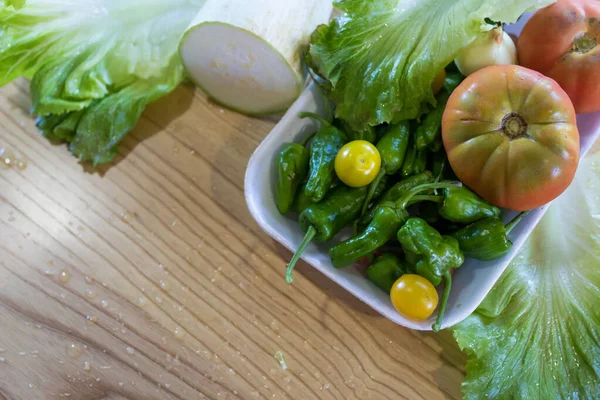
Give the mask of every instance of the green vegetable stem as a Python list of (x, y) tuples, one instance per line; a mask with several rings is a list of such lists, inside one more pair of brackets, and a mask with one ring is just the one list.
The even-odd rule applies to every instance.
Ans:
[(418, 127), (415, 133), (415, 139), (416, 149), (419, 151), (423, 151), (441, 137), (441, 123), (443, 114), (450, 95), (448, 91), (442, 90), (436, 97), (436, 107), (426, 115), (422, 122)]
[(438, 286), (444, 280), (444, 289), (441, 300), (436, 321), (432, 327), (435, 332), (439, 331), (441, 326), (452, 284), (450, 270), (460, 267), (464, 262), (464, 257), (460, 250), (458, 241), (450, 236), (443, 236), (426, 222), (419, 218), (410, 218), (397, 233), (398, 239), (405, 253), (410, 254), (407, 258), (414, 266), (416, 273), (430, 281), (434, 286)]
[(508, 236), (512, 230), (528, 212), (523, 212), (518, 215), (510, 222), (505, 226), (502, 221), (496, 218), (486, 218), (473, 223), (462, 228), (449, 235), (458, 240), (460, 248), (466, 257), (484, 261), (494, 260), (505, 256), (510, 250), (513, 244)]
[(433, 182), (432, 174), (427, 171), (423, 172), (423, 173), (409, 177), (395, 184), (384, 193), (378, 201), (361, 219), (361, 224), (366, 225), (373, 219), (377, 207), (385, 202), (395, 201), (407, 194), (412, 189), (420, 185)]
[(458, 223), (468, 224), (484, 218), (498, 218), (500, 214), (500, 209), (486, 201), (467, 188), (463, 186), (461, 187), (450, 187), (442, 189), (443, 196), (443, 200), (439, 205), (439, 213), (446, 220)]
[(369, 267), (366, 272), (368, 279), (384, 291), (389, 294), (392, 287), (398, 278), (410, 271), (410, 265), (405, 261), (393, 253), (384, 253), (376, 258), (374, 262)]
[(403, 164), (409, 141), (410, 133), (410, 121), (404, 121), (389, 127), (386, 132), (377, 143), (376, 147), (381, 157), (381, 168), (379, 173), (370, 186), (360, 215), (364, 215), (382, 178), (386, 175), (391, 175), (396, 174)]
[(308, 181), (305, 188), (305, 192), (308, 197), (311, 197), (314, 202), (318, 202), (323, 199), (336, 177), (334, 167), (335, 156), (347, 141), (346, 135), (323, 118), (313, 113), (303, 112), (298, 115), (302, 118), (309, 117), (320, 121), (323, 125), (315, 135), (311, 143), (310, 150), (310, 160)]
[(311, 139), (312, 134), (301, 144), (292, 143), (285, 145), (279, 155), (277, 163), (276, 200), (277, 207), (280, 213), (285, 214), (290, 211), (300, 185), (306, 178), (308, 174), (310, 152), (304, 145)]
[(440, 183), (426, 184), (415, 187), (402, 197), (394, 202), (385, 202), (378, 206), (375, 211), (373, 219), (360, 235), (351, 238), (332, 247), (329, 252), (332, 263), (335, 268), (343, 268), (348, 266), (382, 246), (394, 236), (408, 218), (408, 214), (406, 208), (415, 201), (433, 200), (438, 199), (436, 196), (417, 196), (421, 193), (438, 188), (446, 188), (456, 186), (461, 186), (461, 182), (442, 182)]

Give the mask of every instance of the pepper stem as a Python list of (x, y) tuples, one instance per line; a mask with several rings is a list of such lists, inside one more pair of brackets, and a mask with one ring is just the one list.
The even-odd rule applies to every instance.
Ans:
[[(443, 175), (444, 170), (446, 166), (446, 162), (448, 161), (447, 156), (445, 156), (440, 170), (438, 174), (435, 178), (434, 183), (438, 183), (441, 179)], [(433, 191), (435, 195), (438, 195), (437, 189)]]
[(418, 195), (416, 196), (415, 196), (409, 201), (408, 206), (424, 201), (429, 201), (437, 203), (440, 203), (442, 200), (442, 196), (428, 195)]
[(362, 217), (366, 212), (368, 208), (368, 206), (373, 197), (376, 190), (386, 173), (385, 168), (381, 168), (378, 174), (369, 187), (368, 192), (365, 198), (361, 212), (360, 217)]
[(451, 291), (452, 285), (452, 279), (449, 269), (443, 273), (444, 284), (444, 288), (440, 305), (437, 316), (436, 322), (432, 326), (432, 330), (435, 332), (439, 332), (445, 312), (449, 296)]
[(301, 243), (287, 266), (286, 275), (286, 281), (289, 285), (293, 282), (293, 278), (292, 273), (296, 263), (300, 258), (305, 249), (317, 234), (317, 230), (311, 225), (308, 229)]
[(406, 208), (409, 203), (413, 197), (424, 191), (454, 187), (462, 187), (462, 183), (458, 181), (447, 181), (445, 182), (433, 183), (420, 185), (415, 187), (409, 191), (406, 195), (397, 200), (396, 203), (400, 208)]
[(301, 118), (312, 118), (318, 121), (327, 126), (331, 126), (331, 122), (327, 120), (321, 116), (315, 113), (311, 112), (301, 112), (297, 115)]
[(524, 217), (530, 212), (528, 211), (524, 211), (519, 214), (505, 226), (505, 230), (507, 235), (515, 228), (522, 219)]

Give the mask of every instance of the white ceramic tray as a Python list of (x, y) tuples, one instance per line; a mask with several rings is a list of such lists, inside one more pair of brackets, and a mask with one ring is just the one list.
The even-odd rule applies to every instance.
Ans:
[[(259, 146), (249, 161), (245, 177), (245, 191), (246, 201), (251, 213), (261, 228), (290, 251), (294, 252), (304, 237), (297, 220), (281, 215), (277, 209), (274, 196), (276, 174), (274, 166), (281, 147), (287, 142), (298, 142), (318, 128), (319, 124), (310, 118), (300, 119), (297, 114), (302, 111), (309, 111), (324, 114), (324, 99), (315, 85), (311, 84)], [(486, 296), (543, 215), (548, 206), (544, 206), (529, 213), (513, 231), (511, 235), (514, 245), (510, 253), (502, 259), (489, 262), (467, 260), (463, 266), (455, 271), (453, 281), (453, 286), (442, 328), (446, 328), (455, 325), (472, 313)], [(331, 244), (310, 244), (301, 258), (384, 316), (400, 325), (417, 330), (430, 330), (435, 317), (435, 313), (428, 321), (416, 322), (403, 317), (392, 306), (388, 295), (365, 278), (363, 267), (353, 266), (343, 269), (334, 269), (327, 254)], [(578, 116), (578, 125), (580, 133), (582, 158), (600, 134), (600, 113)], [(507, 31), (517, 34), (527, 19), (525, 16), (518, 23), (511, 26)], [(503, 217), (506, 222), (517, 214), (513, 212), (505, 212)], [(347, 237), (347, 233), (343, 233), (331, 243), (335, 243)], [(284, 284), (285, 264), (281, 264), (281, 279)]]

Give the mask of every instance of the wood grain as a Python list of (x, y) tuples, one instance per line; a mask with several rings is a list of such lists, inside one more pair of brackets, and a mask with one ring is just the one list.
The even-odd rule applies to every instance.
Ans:
[[(246, 208), (243, 193), (244, 168), (253, 150), (273, 126), (277, 119), (252, 119), (220, 108), (189, 87), (183, 87), (148, 108), (136, 129), (126, 137), (114, 164), (93, 169), (70, 156), (65, 145), (52, 144), (39, 135), (29, 114), (28, 82), (21, 80), (0, 89), (0, 143), (28, 162), (27, 169), (0, 169), (0, 399), (285, 399), (459, 399), (465, 360), (448, 332), (436, 336), (410, 331), (389, 322), (310, 267), (300, 263), (293, 286), (284, 283), (284, 265), (291, 255), (258, 229)], [(274, 356), (280, 349), (289, 367), (284, 371)]]

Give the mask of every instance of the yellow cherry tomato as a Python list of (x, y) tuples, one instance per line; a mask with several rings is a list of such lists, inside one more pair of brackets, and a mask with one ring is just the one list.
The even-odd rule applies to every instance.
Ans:
[(439, 299), (437, 291), (433, 285), (426, 279), (418, 275), (412, 274), (405, 274), (398, 279), (394, 284), (390, 292), (390, 296), (392, 303), (398, 312), (408, 318), (419, 321), (423, 321), (429, 318), (433, 313), (437, 307)]
[(335, 171), (339, 179), (348, 186), (353, 187), (362, 187), (368, 185), (375, 179), (379, 172), (381, 167), (381, 157), (376, 147), (368, 141), (362, 140), (356, 140), (348, 143), (341, 148), (335, 158)]
[(444, 84), (446, 76), (446, 72), (443, 68), (434, 79), (431, 86), (432, 91), (435, 96), (442, 88)]

